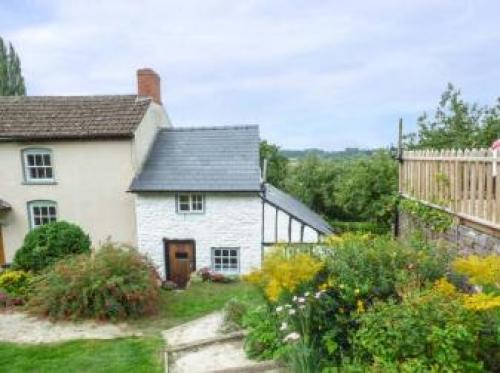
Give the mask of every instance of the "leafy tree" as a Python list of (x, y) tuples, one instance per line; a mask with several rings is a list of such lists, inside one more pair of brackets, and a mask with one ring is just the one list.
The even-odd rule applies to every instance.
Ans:
[(467, 103), (462, 99), (460, 90), (456, 89), (452, 84), (449, 84), (445, 92), (443, 93), (439, 104), (434, 115), (430, 116), (425, 112), (418, 120), (418, 128), (417, 133), (413, 133), (406, 137), (408, 147), (414, 149), (422, 149), (427, 148), (437, 149), (454, 148), (459, 149), (485, 147), (489, 147), (496, 139), (500, 137), (500, 98), (495, 106), (490, 107)]
[(7, 47), (2, 38), (0, 36), (0, 96), (18, 96), (26, 94), (26, 90), (23, 76), (22, 76), (20, 60), (18, 55), (11, 44)]
[(288, 160), (285, 156), (281, 154), (278, 146), (270, 143), (264, 140), (260, 144), (260, 150), (261, 166), (263, 165), (264, 159), (267, 159), (267, 173), (266, 178), (269, 183), (279, 188), (281, 188), (287, 175), (288, 164)]
[(389, 152), (385, 151), (379, 151), (368, 158), (353, 162), (349, 165), (349, 169), (345, 171), (342, 177), (340, 177), (335, 196), (337, 204), (352, 217), (362, 221), (370, 221), (389, 226), (394, 212), (394, 205), (396, 201), (398, 173), (396, 163), (392, 158)]

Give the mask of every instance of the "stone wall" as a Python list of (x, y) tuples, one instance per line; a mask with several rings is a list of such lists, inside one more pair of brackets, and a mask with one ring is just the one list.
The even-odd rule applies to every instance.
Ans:
[(425, 226), (422, 221), (404, 212), (399, 212), (399, 234), (401, 238), (408, 239), (412, 233), (418, 232), (422, 232), (426, 240), (442, 240), (447, 242), (456, 247), (460, 255), (469, 255), (473, 254), (478, 255), (500, 254), (500, 232), (496, 232), (492, 229), (478, 225), (474, 223), (456, 219), (455, 224), (445, 232), (441, 233), (434, 232)]

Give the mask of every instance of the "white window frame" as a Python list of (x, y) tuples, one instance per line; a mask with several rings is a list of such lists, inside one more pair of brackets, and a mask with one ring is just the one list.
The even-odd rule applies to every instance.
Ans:
[[(41, 183), (53, 183), (55, 180), (54, 169), (54, 165), (52, 152), (50, 149), (36, 148), (32, 148), (28, 149), (24, 149), (22, 154), (24, 174), (25, 182), (32, 184)], [(44, 169), (45, 174), (49, 168), (52, 175), (51, 177), (32, 177), (30, 171), (33, 169)], [(28, 160), (31, 155), (34, 158), (36, 163), (36, 156), (41, 156), (42, 164), (39, 165), (35, 164), (30, 166)], [(47, 155), (50, 164), (45, 164)]]
[[(58, 219), (58, 207), (56, 201), (42, 200), (36, 200), (28, 202), (28, 209), (29, 221), (30, 229), (34, 229), (42, 225), (57, 221)], [(41, 221), (39, 224), (36, 224), (36, 218), (43, 219), (49, 220), (45, 222)], [(39, 213), (35, 215), (35, 208), (39, 208)], [(47, 209), (45, 214), (41, 210), (41, 209)], [(55, 213), (53, 214), (50, 209), (54, 209)]]
[[(239, 247), (211, 247), (211, 267), (215, 272), (227, 274), (239, 274), (240, 270), (241, 256)], [(223, 262), (224, 258), (228, 258), (228, 264), (227, 268), (224, 268), (224, 264)], [(231, 261), (234, 257), (236, 260), (236, 267), (233, 267)], [(220, 265), (215, 264), (217, 259), (220, 259)], [(223, 252), (227, 250), (228, 251), (227, 255)], [(218, 250), (220, 250), (220, 254), (216, 254)], [(235, 253), (235, 255), (232, 254)]]
[[(203, 193), (195, 193), (189, 192), (191, 193), (178, 193), (176, 197), (176, 209), (178, 213), (183, 214), (203, 214), (205, 211), (205, 197)], [(188, 209), (181, 209), (181, 205), (187, 205)], [(181, 199), (186, 199), (183, 197), (187, 197), (187, 201), (181, 202)], [(198, 209), (199, 205), (201, 205), (201, 209)]]

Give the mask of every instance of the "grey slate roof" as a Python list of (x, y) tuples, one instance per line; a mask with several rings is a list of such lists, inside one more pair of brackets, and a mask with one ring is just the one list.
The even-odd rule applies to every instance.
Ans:
[(114, 95), (112, 96), (22, 96), (0, 97), (0, 141), (59, 139), (79, 139), (132, 137), (133, 133), (149, 107), (151, 99), (134, 95)]
[(134, 192), (161, 191), (260, 191), (259, 140), (258, 126), (236, 126), (230, 127), (169, 128), (160, 130), (150, 152), (149, 156), (143, 168), (133, 181), (129, 190)]
[(308, 207), (288, 194), (275, 187), (268, 183), (264, 184), (264, 200), (287, 213), (298, 220), (324, 234), (331, 234), (333, 231), (329, 224), (319, 215), (317, 214)]

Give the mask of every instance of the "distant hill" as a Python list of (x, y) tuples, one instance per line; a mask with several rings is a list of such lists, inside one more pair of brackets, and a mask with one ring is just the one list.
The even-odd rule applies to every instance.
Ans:
[(375, 150), (371, 150), (355, 148), (347, 148), (341, 151), (327, 151), (320, 149), (314, 148), (309, 149), (299, 150), (291, 150), (283, 149), (279, 152), (286, 157), (291, 160), (297, 160), (305, 158), (311, 155), (314, 155), (321, 158), (336, 159), (355, 159), (371, 155)]

